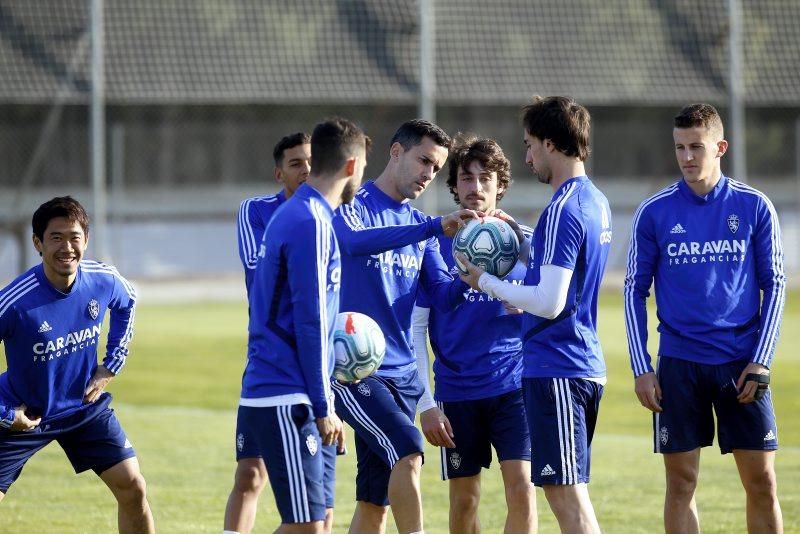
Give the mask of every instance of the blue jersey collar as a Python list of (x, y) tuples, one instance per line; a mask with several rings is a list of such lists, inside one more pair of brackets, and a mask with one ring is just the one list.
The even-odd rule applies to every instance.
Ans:
[(310, 185), (303, 183), (295, 192), (293, 196), (298, 196), (298, 198), (319, 200), (325, 208), (327, 213), (332, 217), (334, 212), (327, 200), (320, 192)]
[(579, 176), (573, 177), (566, 181), (556, 190), (551, 199), (551, 202), (555, 200), (559, 195), (561, 195), (568, 186), (573, 183), (589, 181), (588, 175)]
[(54, 287), (47, 277), (44, 271), (44, 264), (41, 263), (35, 267), (35, 274), (39, 282), (39, 284), (57, 298), (63, 299), (68, 297), (77, 292), (76, 290), (82, 282), (82, 267), (79, 262), (75, 280), (69, 292), (63, 292)]
[(375, 184), (374, 180), (370, 180), (363, 185), (362, 188), (367, 189), (370, 194), (376, 196), (380, 200), (381, 204), (390, 206), (396, 209), (410, 206), (410, 202), (398, 202), (384, 192)]
[(728, 178), (723, 174), (722, 174), (719, 181), (709, 193), (703, 196), (700, 196), (695, 193), (686, 182), (685, 179), (681, 179), (678, 186), (684, 196), (692, 202), (699, 205), (709, 204), (714, 201), (722, 195), (726, 189), (728, 182)]

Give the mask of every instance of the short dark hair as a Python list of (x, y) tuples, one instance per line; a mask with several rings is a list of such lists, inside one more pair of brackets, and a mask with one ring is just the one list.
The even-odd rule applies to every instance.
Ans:
[(371, 141), (359, 127), (352, 122), (346, 119), (335, 117), (321, 122), (315, 127), (311, 137), (311, 173), (318, 176), (322, 174), (334, 173), (340, 170), (348, 158), (352, 157), (359, 148), (369, 151)]
[(391, 140), (390, 147), (395, 143), (400, 143), (404, 150), (408, 150), (414, 146), (419, 145), (424, 137), (430, 137), (436, 144), (449, 150), (452, 144), (452, 140), (443, 129), (427, 120), (421, 119), (413, 119), (402, 124), (395, 133)]
[(276, 167), (281, 167), (283, 160), (285, 151), (300, 145), (309, 144), (312, 138), (306, 132), (298, 132), (293, 134), (285, 136), (276, 144), (273, 150), (273, 155)]
[(674, 118), (674, 127), (679, 128), (703, 127), (709, 130), (717, 132), (718, 131), (720, 135), (724, 134), (723, 124), (720, 115), (715, 107), (709, 104), (701, 103), (686, 105)]
[(447, 184), (457, 204), (461, 203), (456, 189), (459, 169), (467, 170), (467, 167), (475, 161), (479, 162), (488, 172), (496, 172), (498, 188), (503, 187), (503, 191), (497, 193), (497, 201), (501, 200), (505, 192), (512, 183), (510, 168), (510, 163), (499, 144), (494, 139), (458, 134), (455, 139), (450, 154), (450, 160)]
[(40, 240), (44, 240), (44, 233), (50, 221), (55, 218), (62, 217), (67, 219), (71, 222), (76, 222), (80, 224), (86, 236), (88, 236), (89, 230), (89, 218), (83, 206), (76, 200), (69, 196), (54, 198), (40, 205), (34, 213), (32, 219), (32, 228), (33, 232)]
[(537, 138), (542, 141), (549, 139), (555, 146), (557, 150), (570, 157), (575, 157), (584, 162), (590, 154), (589, 143), (590, 115), (587, 109), (576, 102), (572, 98), (561, 96), (542, 97), (537, 95), (533, 97), (533, 102), (522, 109), (522, 123), (528, 134)]

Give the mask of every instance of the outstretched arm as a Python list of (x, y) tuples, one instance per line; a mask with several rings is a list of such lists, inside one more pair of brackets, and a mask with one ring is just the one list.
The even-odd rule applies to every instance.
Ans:
[(349, 255), (357, 256), (377, 254), (387, 251), (423, 241), (429, 238), (441, 235), (454, 235), (458, 228), (464, 224), (463, 220), (477, 217), (477, 212), (470, 210), (459, 210), (444, 217), (428, 217), (425, 221), (414, 224), (391, 226), (367, 227), (363, 222), (360, 210), (360, 206), (356, 203), (342, 205), (337, 211), (337, 215), (334, 219), (334, 226), (341, 248)]
[(531, 314), (548, 319), (554, 319), (564, 310), (568, 294), (573, 271), (556, 265), (545, 265), (540, 268), (540, 283), (535, 286), (508, 284), (470, 263), (463, 254), (459, 260), (468, 265), (469, 275), (462, 275), (462, 280), (471, 285), (475, 283), (478, 290), (482, 291), (492, 297), (500, 299)]

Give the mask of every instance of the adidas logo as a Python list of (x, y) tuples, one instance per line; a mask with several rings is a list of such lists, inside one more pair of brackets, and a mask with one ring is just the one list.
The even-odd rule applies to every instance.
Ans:
[(549, 464), (546, 464), (544, 468), (542, 470), (540, 474), (540, 476), (551, 476), (557, 474)]
[(686, 231), (679, 222), (671, 229), (670, 233), (673, 234), (681, 234), (686, 233)]
[(764, 440), (765, 441), (767, 441), (776, 440), (776, 436), (771, 429), (770, 429), (768, 433), (765, 435)]
[(41, 325), (38, 330), (39, 333), (42, 333), (47, 332), (52, 330), (52, 328), (47, 321), (44, 321)]

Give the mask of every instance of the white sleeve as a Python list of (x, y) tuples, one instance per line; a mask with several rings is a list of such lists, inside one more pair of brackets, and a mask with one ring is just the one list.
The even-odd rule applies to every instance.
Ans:
[(518, 258), (518, 262), (522, 263), (526, 267), (530, 256), (530, 252), (532, 245), (532, 241), (530, 237), (526, 237), (524, 241), (520, 245), (520, 252)]
[(423, 394), (417, 405), (418, 412), (421, 413), (436, 406), (436, 404), (431, 393), (429, 381), (429, 357), (427, 345), (427, 333), (430, 310), (431, 309), (415, 306), (412, 313), (412, 324), (413, 340), (419, 377), (424, 389)]
[(531, 314), (549, 319), (557, 317), (563, 310), (566, 304), (567, 295), (573, 271), (559, 266), (549, 264), (541, 266), (540, 273), (540, 283), (536, 286), (517, 285), (504, 282), (492, 275), (485, 273), (480, 277), (478, 283), (482, 291), (492, 297), (501, 299)]

